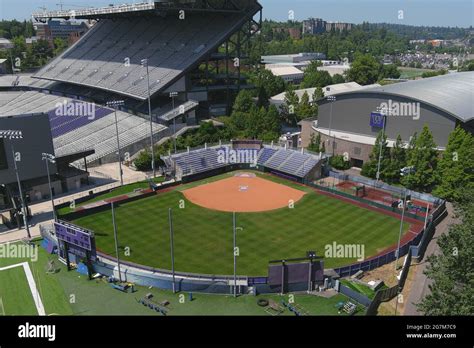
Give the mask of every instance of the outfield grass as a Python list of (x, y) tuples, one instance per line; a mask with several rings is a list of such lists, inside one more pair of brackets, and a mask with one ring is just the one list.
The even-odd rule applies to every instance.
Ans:
[[(130, 193), (137, 189), (145, 189), (150, 187), (148, 181), (143, 181), (118, 187), (114, 189), (109, 192), (99, 195), (84, 202), (79, 203), (75, 206), (77, 207), (110, 198)], [(72, 212), (72, 209), (68, 206), (57, 210), (58, 215), (63, 215)], [(160, 183), (164, 181), (164, 177), (158, 177), (153, 180), (156, 183)]]
[[(237, 243), (240, 254), (237, 258), (237, 274), (254, 276), (267, 274), (268, 261), (277, 259), (303, 257), (308, 250), (314, 250), (320, 255), (324, 255), (325, 246), (336, 242), (340, 244), (364, 244), (366, 257), (376, 254), (397, 241), (399, 229), (399, 219), (353, 205), (344, 201), (318, 194), (306, 187), (264, 174), (265, 179), (277, 181), (308, 192), (296, 205), (294, 209), (285, 208), (261, 213), (237, 213)], [(175, 190), (145, 199), (124, 204), (116, 209), (120, 255), (123, 260), (165, 269), (171, 268), (168, 216), (168, 208), (173, 208), (174, 224), (175, 270), (185, 272), (215, 274), (233, 274), (232, 233), (232, 214), (210, 210), (195, 205), (185, 199), (180, 190), (233, 175), (229, 173), (220, 176), (183, 186)], [(74, 223), (95, 231), (97, 247), (105, 253), (115, 254), (111, 211), (106, 211), (78, 219)], [(356, 261), (356, 258), (325, 258), (325, 268), (342, 266)], [(185, 209), (178, 208), (181, 202), (185, 203)], [(404, 230), (408, 230), (409, 224), (405, 223)]]
[[(68, 315), (73, 313), (71, 309), (67, 298), (61, 285), (55, 275), (46, 273), (46, 268), (49, 258), (55, 259), (55, 257), (48, 255), (44, 249), (38, 246), (38, 258), (36, 261), (26, 258), (0, 258), (0, 268), (24, 262), (28, 262), (45, 309), (46, 315), (57, 314)], [(0, 293), (5, 309), (6, 315), (36, 315), (37, 312), (30, 289), (27, 282), (23, 267), (0, 271)], [(58, 265), (58, 261), (54, 262)], [(0, 308), (0, 315), (2, 314)]]

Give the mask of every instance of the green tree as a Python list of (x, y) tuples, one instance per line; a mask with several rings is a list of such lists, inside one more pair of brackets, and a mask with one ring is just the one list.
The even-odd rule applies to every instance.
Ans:
[(322, 88), (320, 87), (316, 87), (316, 88), (313, 95), (313, 102), (317, 102), (316, 101), (321, 99), (324, 98), (325, 95)]
[(308, 68), (305, 72), (303, 81), (301, 85), (302, 89), (303, 88), (324, 87), (332, 84), (334, 82), (333, 81), (330, 75), (327, 71), (317, 71), (319, 70), (312, 71), (308, 71)]
[(358, 54), (352, 64), (351, 68), (347, 72), (347, 77), (350, 81), (354, 81), (362, 85), (366, 85), (375, 83), (378, 80), (380, 72), (380, 65), (374, 57), (368, 54), (363, 54), (365, 55)]
[(474, 137), (459, 126), (450, 134), (446, 149), (438, 165), (438, 172), (439, 184), (434, 190), (435, 195), (452, 201), (456, 201), (462, 196), (462, 192), (467, 189), (474, 188)]
[(302, 120), (303, 119), (315, 116), (315, 109), (311, 103), (309, 99), (309, 95), (306, 90), (301, 98), (300, 102), (298, 104), (296, 112), (297, 114), (298, 120)]
[(382, 65), (381, 68), (380, 79), (387, 78), (392, 78), (396, 79), (400, 78), (401, 74), (396, 65), (394, 64), (389, 64), (387, 65)]
[(368, 177), (372, 178), (376, 178), (377, 174), (380, 151), (382, 151), (382, 156), (380, 166), (380, 179), (383, 180), (384, 178), (384, 170), (386, 170), (390, 161), (390, 149), (388, 148), (387, 137), (384, 132), (380, 131), (376, 139), (374, 146), (370, 155), (369, 156), (369, 161), (365, 162), (362, 167), (361, 174)]
[(263, 107), (268, 108), (269, 104), (269, 97), (266, 92), (265, 88), (262, 86), (260, 86), (258, 90), (257, 107)]
[(289, 124), (294, 124), (297, 118), (296, 114), (299, 103), (299, 98), (295, 92), (294, 87), (290, 85), (287, 89), (285, 96), (284, 103), (282, 106), (282, 111), (281, 115), (283, 119), (283, 121)]
[(431, 192), (437, 181), (436, 175), (436, 171), (439, 155), (432, 134), (427, 125), (426, 124), (414, 143), (414, 147), (410, 148), (408, 152), (407, 163), (408, 167), (414, 167), (414, 172), (404, 176), (401, 181), (403, 185), (411, 189), (419, 190), (425, 192)]
[(55, 56), (60, 54), (61, 53), (66, 49), (68, 45), (66, 40), (59, 38), (55, 38), (53, 42), (54, 46), (54, 54)]
[(243, 89), (238, 94), (234, 102), (233, 107), (233, 112), (249, 112), (251, 108), (255, 105), (254, 101), (252, 97), (252, 93), (249, 90)]
[(461, 191), (459, 202), (455, 204), (455, 211), (460, 222), (450, 225), (448, 233), (440, 236), (437, 243), (441, 252), (431, 255), (427, 258), (428, 266), (425, 273), (432, 282), (429, 286), (431, 293), (424, 297), (417, 307), (422, 312), (426, 315), (472, 315), (474, 311), (474, 203), (474, 191), (472, 187)]
[(345, 80), (343, 76), (339, 74), (336, 74), (332, 76), (332, 84), (340, 84), (345, 82)]
[(390, 151), (390, 160), (387, 165), (383, 172), (384, 180), (390, 183), (398, 183), (400, 180), (400, 170), (406, 166), (406, 155), (402, 140), (400, 135), (398, 135), (395, 143), (393, 147)]
[(310, 142), (308, 146), (308, 150), (313, 152), (318, 153), (321, 151), (321, 138), (320, 133), (316, 133), (318, 134), (316, 136), (315, 133), (312, 133), (310, 138)]
[(261, 86), (265, 89), (266, 95), (270, 97), (283, 92), (286, 87), (286, 83), (281, 77), (273, 75), (272, 71), (265, 69), (259, 69), (256, 73), (252, 74), (250, 78), (250, 83), (254, 84), (258, 91)]
[(331, 166), (337, 169), (342, 170), (346, 170), (350, 168), (351, 168), (351, 163), (350, 161), (346, 161), (344, 156), (340, 155), (336, 155), (331, 157), (329, 162)]

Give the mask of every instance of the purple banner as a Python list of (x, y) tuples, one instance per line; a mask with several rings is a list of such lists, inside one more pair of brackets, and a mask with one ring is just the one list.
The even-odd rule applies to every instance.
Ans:
[(376, 128), (384, 128), (384, 117), (382, 114), (378, 113), (371, 113), (370, 120), (370, 126)]

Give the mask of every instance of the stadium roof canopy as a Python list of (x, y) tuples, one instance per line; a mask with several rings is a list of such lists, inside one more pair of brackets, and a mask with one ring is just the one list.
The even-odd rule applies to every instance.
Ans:
[[(423, 103), (427, 104), (444, 111), (463, 122), (467, 122), (474, 119), (474, 72), (458, 72), (434, 77), (393, 84), (361, 91), (363, 93), (380, 93), (408, 98)], [(359, 92), (346, 92), (339, 95), (355, 93)]]
[[(143, 59), (148, 59), (149, 81), (151, 95), (164, 91), (196, 66), (251, 19), (263, 7), (255, 0), (247, 0), (239, 3), (240, 8), (232, 10), (210, 10), (204, 5), (210, 3), (236, 3), (233, 1), (203, 1), (179, 2), (186, 10), (185, 18), (181, 19), (176, 9), (169, 7), (165, 10), (149, 10), (149, 6), (163, 3), (146, 4), (146, 8), (138, 17), (135, 10), (110, 13), (103, 16), (95, 15), (99, 22), (76, 43), (38, 72), (32, 77), (96, 88), (137, 99), (144, 100), (148, 97), (148, 82), (147, 69), (140, 64)], [(204, 12), (196, 13), (197, 7), (190, 11), (185, 6), (191, 4), (202, 4)], [(176, 5), (175, 1), (165, 1), (169, 5)]]

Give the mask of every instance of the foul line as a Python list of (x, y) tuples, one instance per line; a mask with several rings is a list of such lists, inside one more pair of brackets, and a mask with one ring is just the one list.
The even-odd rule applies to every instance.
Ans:
[(22, 263), (16, 264), (0, 268), (0, 271), (6, 270), (18, 267), (23, 267), (26, 276), (35, 304), (38, 314), (42, 316), (46, 315), (43, 303), (42, 303), (39, 292), (38, 292), (34, 278), (29, 265), (27, 261)]

